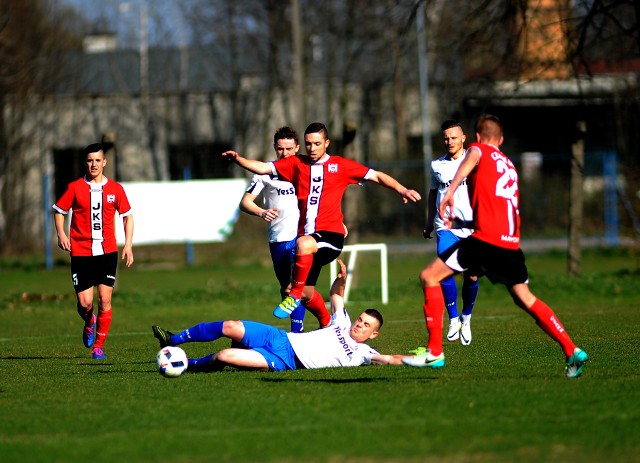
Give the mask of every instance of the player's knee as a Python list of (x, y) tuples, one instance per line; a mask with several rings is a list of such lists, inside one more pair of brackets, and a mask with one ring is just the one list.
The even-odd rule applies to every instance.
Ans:
[(423, 287), (427, 286), (426, 285), (426, 269), (424, 270), (422, 270), (419, 275), (419, 279), (422, 286)]
[(422, 287), (434, 286), (440, 283), (436, 276), (429, 268), (425, 268), (420, 273), (419, 277)]
[(235, 355), (233, 349), (224, 349), (216, 353), (215, 357), (218, 361), (226, 363), (233, 363), (233, 362)]
[(103, 296), (99, 295), (98, 298), (98, 306), (99, 310), (111, 310), (111, 306), (112, 300), (110, 295), (108, 296)]
[(296, 244), (296, 252), (299, 254), (308, 254), (313, 253), (317, 251), (317, 244), (314, 238), (310, 236), (302, 236), (297, 239)]
[(84, 303), (78, 300), (77, 305), (77, 311), (80, 316), (83, 316), (88, 312), (92, 305), (91, 302), (87, 304)]
[(223, 322), (222, 332), (225, 337), (232, 337), (237, 334), (240, 330), (244, 331), (244, 326), (242, 321), (236, 320), (227, 320)]

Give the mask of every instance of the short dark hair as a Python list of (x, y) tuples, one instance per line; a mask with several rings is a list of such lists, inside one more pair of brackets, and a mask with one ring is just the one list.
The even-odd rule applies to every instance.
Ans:
[(461, 125), (458, 120), (450, 119), (445, 121), (441, 124), (441, 130), (444, 131), (454, 127), (459, 127), (462, 129)]
[(299, 144), (297, 132), (293, 129), (287, 126), (285, 126), (277, 129), (274, 135), (274, 146), (278, 140), (285, 139), (293, 139), (297, 145)]
[(318, 122), (314, 122), (309, 125), (305, 131), (304, 134), (305, 135), (312, 133), (321, 133), (326, 140), (330, 139), (329, 138), (328, 131), (326, 127), (323, 123)]
[(490, 114), (482, 114), (477, 121), (475, 127), (475, 131), (481, 135), (485, 139), (499, 139), (502, 135), (502, 123), (498, 117)]
[(382, 314), (376, 309), (371, 308), (364, 310), (364, 313), (374, 318), (379, 322), (379, 326), (378, 329), (380, 329), (383, 324), (383, 319)]
[(89, 145), (83, 150), (83, 154), (85, 157), (90, 154), (96, 152), (101, 151), (105, 152), (101, 143), (93, 143)]

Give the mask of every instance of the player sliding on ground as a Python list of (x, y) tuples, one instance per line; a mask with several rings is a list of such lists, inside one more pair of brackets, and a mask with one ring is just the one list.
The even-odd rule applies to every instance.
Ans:
[(152, 328), (154, 336), (158, 339), (161, 347), (178, 345), (193, 342), (211, 342), (223, 337), (231, 339), (238, 347), (227, 348), (201, 358), (189, 359), (187, 371), (194, 372), (220, 371), (226, 366), (242, 369), (272, 371), (334, 367), (346, 367), (376, 364), (386, 364), (401, 365), (405, 355), (384, 355), (367, 345), (366, 341), (377, 337), (383, 322), (382, 315), (375, 309), (367, 309), (361, 313), (352, 325), (344, 305), (344, 294), (346, 275), (346, 266), (338, 258), (339, 272), (330, 290), (331, 310), (332, 315), (330, 325), (325, 328), (303, 333), (288, 333), (279, 328), (257, 322), (232, 320), (201, 323), (178, 333), (174, 334), (155, 325)]
[(587, 353), (576, 346), (552, 309), (530, 291), (528, 284), (528, 273), (523, 252), (520, 248), (520, 226), (518, 176), (514, 164), (499, 148), (503, 142), (502, 125), (497, 116), (485, 115), (476, 122), (476, 143), (471, 144), (448, 189), (440, 204), (439, 215), (448, 223), (456, 219), (446, 211), (454, 211), (454, 192), (466, 177), (474, 219), (474, 230), (470, 237), (460, 240), (441, 254), (421, 272), (420, 277), (424, 294), (424, 312), (429, 338), (427, 348), (419, 348), (414, 357), (402, 360), (407, 366), (439, 368), (445, 364), (442, 342), (443, 316), (445, 305), (440, 283), (453, 274), (468, 270), (470, 274), (480, 276), (486, 275), (492, 283), (504, 284), (517, 306), (526, 311), (546, 334), (559, 344), (566, 358), (565, 374), (569, 378), (579, 377), (588, 359)]
[(302, 298), (309, 299), (314, 295), (316, 284), (323, 266), (335, 260), (341, 253), (345, 238), (345, 228), (341, 205), (344, 192), (349, 185), (370, 181), (397, 192), (405, 203), (418, 201), (422, 198), (418, 192), (406, 188), (389, 175), (369, 168), (357, 162), (340, 156), (330, 155), (327, 152), (330, 142), (325, 124), (312, 122), (306, 129), (304, 135), (306, 155), (297, 155), (267, 163), (244, 158), (234, 151), (225, 151), (222, 155), (245, 169), (258, 174), (269, 174), (292, 183), (296, 191), (300, 216), (292, 281), (290, 292), (274, 310), (274, 315), (278, 318), (287, 318), (300, 305)]

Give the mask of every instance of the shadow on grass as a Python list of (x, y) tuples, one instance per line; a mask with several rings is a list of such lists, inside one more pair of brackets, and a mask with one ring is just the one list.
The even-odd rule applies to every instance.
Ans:
[(368, 383), (387, 382), (391, 381), (396, 382), (405, 380), (409, 380), (413, 382), (417, 380), (422, 381), (428, 380), (431, 381), (438, 379), (434, 377), (409, 378), (387, 377), (380, 377), (378, 378), (353, 378), (349, 379), (311, 378), (260, 378), (260, 381), (269, 382), (317, 382), (337, 384), (362, 383)]
[(84, 359), (87, 357), (83, 355), (77, 355), (75, 356), (26, 356), (22, 357), (16, 356), (10, 356), (4, 357), (0, 356), (0, 360), (50, 360), (73, 359)]

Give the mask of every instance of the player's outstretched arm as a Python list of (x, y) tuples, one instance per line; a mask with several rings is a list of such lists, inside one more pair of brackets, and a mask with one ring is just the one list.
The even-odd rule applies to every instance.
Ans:
[(238, 153), (232, 150), (222, 152), (222, 157), (223, 157), (235, 163), (246, 170), (258, 174), (271, 174), (272, 172), (270, 164), (261, 161), (248, 159), (243, 157)]
[(345, 286), (346, 282), (347, 271), (346, 267), (344, 263), (341, 259), (337, 259), (336, 262), (338, 265), (338, 272), (330, 290), (330, 296), (335, 294), (340, 296), (344, 295)]
[(395, 179), (384, 172), (372, 170), (370, 175), (367, 180), (377, 183), (389, 189), (396, 191), (402, 198), (405, 205), (409, 201), (416, 202), (421, 199), (421, 195), (417, 191), (406, 188)]
[(336, 307), (344, 308), (344, 294), (346, 282), (347, 270), (345, 265), (341, 259), (337, 259), (336, 261), (339, 267), (337, 276), (336, 277), (332, 284), (330, 291), (331, 313), (334, 313)]
[(376, 354), (371, 357), (371, 365), (382, 365), (386, 364), (391, 365), (402, 365), (402, 358), (410, 357), (402, 354)]

